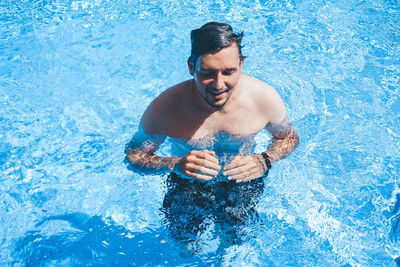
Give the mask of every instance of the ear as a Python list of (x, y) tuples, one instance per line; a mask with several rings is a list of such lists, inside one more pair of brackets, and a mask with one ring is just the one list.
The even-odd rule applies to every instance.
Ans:
[(239, 64), (240, 66), (241, 69), (243, 67), (244, 59), (245, 58), (241, 59)]
[(189, 57), (187, 61), (189, 72), (193, 77), (194, 74), (194, 66), (190, 58)]

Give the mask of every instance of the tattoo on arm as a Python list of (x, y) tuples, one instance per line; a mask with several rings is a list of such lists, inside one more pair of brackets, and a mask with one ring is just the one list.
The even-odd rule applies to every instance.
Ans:
[(138, 130), (135, 134), (130, 142), (126, 146), (125, 151), (126, 155), (126, 159), (130, 164), (134, 168), (140, 171), (146, 170), (153, 171), (160, 171), (173, 170), (177, 161), (180, 159), (176, 157), (162, 157), (154, 155), (155, 151), (159, 148), (160, 144), (164, 142), (166, 136), (157, 134), (151, 135), (145, 132), (140, 124)]
[(290, 122), (286, 119), (280, 123), (271, 123), (266, 127), (268, 131), (275, 137), (271, 140), (271, 144), (266, 152), (268, 155), (271, 162), (274, 162), (287, 156), (296, 148), (299, 142), (299, 138), (296, 132)]
[(159, 170), (170, 170), (172, 171), (174, 169), (175, 165), (179, 160), (181, 158), (175, 157), (161, 157), (145, 151), (137, 151), (128, 155), (127, 156), (128, 161), (134, 166), (138, 166), (146, 169)]
[(179, 161), (180, 157), (161, 157), (153, 154), (158, 149), (149, 143), (141, 148), (125, 148), (125, 152), (127, 155), (127, 159), (133, 167), (139, 167), (150, 170), (174, 170), (175, 164)]

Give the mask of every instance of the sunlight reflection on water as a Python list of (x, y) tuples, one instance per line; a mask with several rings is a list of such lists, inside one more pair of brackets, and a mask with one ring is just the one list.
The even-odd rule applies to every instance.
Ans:
[[(285, 1), (250, 1), (243, 3), (232, 1), (168, 1), (149, 3), (138, 1), (3, 1), (0, 5), (0, 178), (1, 263), (66, 265), (107, 263), (164, 265), (195, 264), (311, 265), (391, 265), (399, 255), (398, 202), (400, 102), (399, 80), (400, 34), (399, 7), (397, 1), (327, 1), (323, 2)], [(246, 240), (242, 244), (222, 246), (225, 240), (210, 227), (199, 239), (205, 250), (197, 255), (191, 255), (171, 239), (161, 209), (166, 190), (167, 175), (141, 175), (130, 172), (124, 163), (124, 147), (136, 129), (141, 115), (148, 103), (165, 88), (190, 77), (186, 68), (190, 30), (210, 20), (226, 21), (244, 32), (245, 72), (270, 83), (281, 95), (302, 142), (291, 156), (275, 164), (265, 182), (265, 189), (257, 208), (260, 220), (244, 228)], [(263, 132), (256, 136), (256, 151), (260, 152), (268, 144), (269, 136)], [(166, 144), (158, 153), (166, 155), (171, 151)]]

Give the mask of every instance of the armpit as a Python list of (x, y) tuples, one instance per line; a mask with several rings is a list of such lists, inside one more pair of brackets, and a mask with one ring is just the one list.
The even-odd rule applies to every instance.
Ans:
[(293, 129), (293, 125), (285, 118), (282, 122), (274, 123), (268, 123), (266, 127), (270, 134), (276, 138), (280, 139), (284, 139), (285, 138), (291, 133)]

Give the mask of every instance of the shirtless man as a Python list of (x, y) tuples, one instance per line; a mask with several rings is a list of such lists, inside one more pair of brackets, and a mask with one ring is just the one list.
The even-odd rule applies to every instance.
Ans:
[[(229, 180), (243, 182), (262, 177), (268, 170), (272, 163), (288, 155), (297, 146), (299, 139), (294, 129), (287, 119), (284, 104), (277, 92), (269, 85), (255, 78), (242, 74), (244, 59), (241, 50), (241, 41), (243, 34), (234, 34), (230, 25), (215, 22), (211, 22), (191, 32), (192, 49), (191, 54), (187, 62), (189, 71), (193, 78), (176, 85), (166, 90), (155, 99), (146, 110), (141, 120), (140, 130), (145, 138), (139, 137), (132, 141), (126, 150), (129, 162), (134, 166), (138, 166), (148, 169), (160, 169), (177, 171), (184, 176), (202, 180), (211, 180), (221, 174)], [(222, 167), (215, 152), (207, 149), (199, 150), (192, 150), (183, 156), (175, 157), (160, 157), (154, 154), (163, 140), (162, 136), (191, 140), (196, 140), (222, 132), (235, 136), (253, 136), (264, 128), (273, 136), (271, 144), (263, 154), (246, 154), (238, 153), (233, 159)]]

